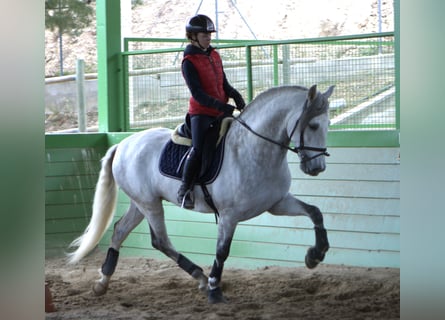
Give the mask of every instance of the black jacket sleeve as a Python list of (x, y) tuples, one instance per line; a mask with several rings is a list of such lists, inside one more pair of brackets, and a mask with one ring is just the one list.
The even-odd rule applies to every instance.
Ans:
[(242, 96), (235, 88), (230, 85), (226, 77), (225, 72), (224, 74), (224, 79), (223, 86), (224, 90), (228, 96), (234, 100), (236, 105), (237, 109), (242, 110), (245, 106), (245, 102)]

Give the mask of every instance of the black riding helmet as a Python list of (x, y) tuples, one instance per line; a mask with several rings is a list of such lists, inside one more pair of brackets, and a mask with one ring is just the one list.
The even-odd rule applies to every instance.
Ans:
[(197, 33), (201, 32), (206, 33), (216, 32), (216, 30), (213, 22), (208, 16), (200, 14), (193, 16), (189, 21), (186, 26), (186, 32), (189, 33)]

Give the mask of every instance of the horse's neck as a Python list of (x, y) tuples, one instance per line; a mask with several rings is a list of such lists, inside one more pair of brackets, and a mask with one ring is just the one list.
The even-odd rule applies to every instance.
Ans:
[[(234, 163), (242, 163), (247, 165), (247, 167), (243, 167), (243, 174), (255, 174), (259, 168), (270, 167), (276, 168), (284, 164), (287, 150), (258, 136), (236, 121), (234, 121), (229, 132), (230, 138), (226, 140), (228, 144), (227, 157)], [(274, 140), (278, 138), (269, 132), (266, 133), (262, 132), (261, 133), (255, 129), (255, 131)]]
[[(281, 143), (287, 143), (289, 138), (288, 135), (289, 124), (295, 124), (302, 113), (305, 97), (303, 91), (299, 96), (294, 92), (286, 92), (281, 95), (277, 95), (273, 98), (262, 102), (260, 101), (254, 105), (250, 106), (246, 113), (241, 115), (244, 122), (252, 129), (260, 134), (273, 139)], [(301, 103), (297, 103), (298, 99), (302, 101)]]
[[(276, 166), (283, 165), (285, 161), (287, 150), (279, 145), (286, 145), (290, 142), (288, 128), (290, 123), (295, 124), (302, 112), (302, 106), (299, 110), (295, 103), (295, 95), (290, 97), (278, 97), (271, 101), (265, 101), (265, 104), (259, 103), (249, 106), (249, 109), (240, 115), (240, 119), (253, 131), (251, 131), (238, 121), (233, 121), (231, 131), (232, 136), (231, 143), (233, 148), (238, 150), (243, 153), (242, 157), (251, 163), (261, 163), (267, 166)], [(269, 139), (275, 141), (276, 143), (267, 140)], [(268, 138), (264, 139), (258, 135)]]

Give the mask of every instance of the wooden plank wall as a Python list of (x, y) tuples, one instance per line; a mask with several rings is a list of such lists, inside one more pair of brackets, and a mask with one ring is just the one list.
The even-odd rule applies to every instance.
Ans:
[[(295, 176), (290, 191), (302, 200), (319, 207), (324, 214), (331, 246), (324, 263), (372, 267), (400, 267), (400, 213), (399, 209), (400, 195), (400, 173), (399, 148), (330, 148), (331, 157), (327, 158), (328, 162), (327, 170), (317, 177), (309, 177), (300, 172), (296, 155), (290, 154), (291, 170)], [(227, 265), (237, 267), (253, 268), (271, 265), (292, 266), (303, 266), (305, 253), (308, 247), (314, 244), (315, 238), (312, 224), (307, 217), (276, 217), (266, 213), (258, 217), (240, 224), (236, 231)], [(165, 202), (167, 226), (172, 241), (178, 250), (202, 266), (210, 266), (213, 262), (215, 252), (217, 228), (213, 214), (205, 215), (181, 209)], [(127, 238), (121, 251), (122, 255), (140, 255), (153, 258), (166, 259), (163, 255), (151, 247), (149, 231), (147, 224), (144, 220)], [(129, 201), (124, 194), (120, 192), (115, 220), (119, 219), (128, 207)], [(106, 250), (110, 241), (112, 230), (108, 230), (99, 247)]]
[[(68, 245), (78, 236), (82, 233), (89, 221), (91, 213), (91, 209), (95, 186), (100, 168), (100, 160), (106, 149), (106, 145), (102, 146), (82, 147), (77, 146), (59, 147), (46, 147), (45, 174), (45, 193), (46, 197), (45, 212), (45, 240), (46, 256), (60, 255), (68, 250)], [(47, 141), (52, 139), (47, 137)]]

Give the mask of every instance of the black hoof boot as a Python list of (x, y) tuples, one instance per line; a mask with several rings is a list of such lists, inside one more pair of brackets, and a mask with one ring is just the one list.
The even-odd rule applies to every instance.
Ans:
[(325, 254), (321, 252), (317, 249), (314, 247), (310, 247), (307, 252), (306, 256), (305, 257), (305, 263), (307, 267), (307, 268), (312, 269), (316, 267), (320, 262), (324, 260)]
[(218, 288), (208, 290), (208, 301), (210, 304), (223, 303), (227, 303), (227, 301), (223, 295), (220, 287), (216, 287)]

